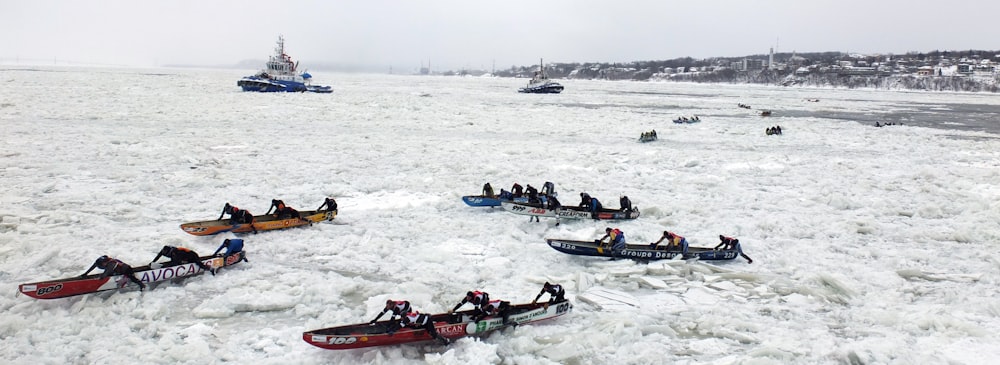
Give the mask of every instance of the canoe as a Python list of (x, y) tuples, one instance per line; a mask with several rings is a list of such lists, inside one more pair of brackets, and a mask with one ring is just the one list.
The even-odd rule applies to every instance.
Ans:
[[(100, 273), (84, 276), (79, 276), (68, 278), (23, 284), (19, 285), (19, 292), (37, 299), (54, 299), (118, 289), (137, 288), (125, 275), (114, 275), (102, 278)], [(162, 267), (141, 266), (132, 268), (136, 277), (145, 284), (149, 284), (199, 275), (206, 272), (193, 262), (179, 265)], [(245, 250), (229, 256), (204, 256), (199, 259), (207, 266), (213, 269), (218, 269), (236, 264), (245, 260)]]
[(624, 249), (615, 250), (606, 244), (602, 246), (594, 241), (587, 241), (556, 239), (546, 239), (548, 246), (560, 252), (573, 255), (605, 257), (612, 258), (624, 258), (647, 261), (679, 258), (683, 259), (714, 260), (732, 260), (739, 256), (740, 248), (725, 250), (717, 250), (705, 247), (689, 247), (687, 254), (680, 251), (670, 251), (662, 249), (650, 249), (649, 245), (632, 245), (626, 244)]
[(234, 225), (230, 223), (230, 219), (201, 221), (180, 224), (180, 228), (185, 232), (197, 236), (202, 236), (213, 235), (225, 232), (240, 233), (244, 233), (256, 231), (263, 231), (283, 229), (302, 226), (323, 221), (331, 221), (337, 216), (337, 210), (313, 210), (309, 211), (299, 211), (301, 218), (278, 219), (277, 214), (259, 215), (254, 216), (254, 224), (238, 224)]
[[(473, 310), (430, 315), (439, 336), (452, 339), (470, 336), (480, 336), (513, 325), (520, 325), (555, 318), (569, 313), (573, 307), (568, 299), (550, 304), (545, 302), (511, 305), (509, 311), (508, 324), (503, 324), (503, 318), (499, 316), (488, 316), (477, 322), (472, 320)], [(423, 329), (401, 328), (390, 334), (391, 329), (397, 328), (398, 321), (379, 321), (374, 324), (362, 323), (307, 331), (302, 334), (303, 341), (317, 347), (333, 350), (351, 349), (433, 341), (432, 337)]]
[(511, 202), (502, 202), (501, 205), (504, 210), (512, 213), (540, 217), (557, 218), (580, 219), (614, 220), (631, 219), (637, 219), (640, 215), (639, 210), (626, 211), (610, 209), (602, 209), (596, 212), (592, 212), (587, 209), (574, 206), (565, 206), (558, 208), (550, 209), (541, 204), (535, 204)]

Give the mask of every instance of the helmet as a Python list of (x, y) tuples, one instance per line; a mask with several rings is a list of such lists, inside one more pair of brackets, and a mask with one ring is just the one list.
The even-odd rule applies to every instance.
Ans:
[(720, 234), (719, 236), (720, 240), (724, 240), (725, 238), (725, 236)]
[(607, 232), (611, 232), (613, 230), (609, 227), (607, 227), (605, 231)]
[(474, 297), (474, 293), (472, 291), (468, 291), (466, 295), (466, 298), (470, 298)]
[(97, 260), (97, 262), (104, 263), (110, 261), (110, 257), (106, 255), (101, 255)]

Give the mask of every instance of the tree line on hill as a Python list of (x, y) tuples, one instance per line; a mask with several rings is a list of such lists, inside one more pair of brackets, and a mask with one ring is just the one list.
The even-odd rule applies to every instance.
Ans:
[[(643, 81), (677, 81), (707, 83), (752, 83), (756, 84), (826, 86), (853, 88), (902, 89), (939, 91), (974, 91), (999, 92), (1000, 64), (1000, 51), (969, 50), (965, 51), (935, 51), (928, 52), (912, 52), (900, 55), (862, 55), (840, 52), (774, 53), (775, 65), (767, 65), (769, 55), (760, 54), (741, 57), (721, 57), (698, 59), (688, 57), (654, 61), (639, 61), (624, 63), (546, 63), (545, 70), (550, 78), (562, 79), (628, 80)], [(972, 72), (965, 74), (940, 74), (941, 67), (955, 67), (959, 64), (986, 67), (994, 71), (985, 77), (966, 77)], [(495, 71), (494, 76), (530, 78), (539, 65), (513, 66), (509, 69)], [(927, 74), (927, 68), (935, 69), (934, 73)], [(917, 72), (923, 67), (923, 75)]]

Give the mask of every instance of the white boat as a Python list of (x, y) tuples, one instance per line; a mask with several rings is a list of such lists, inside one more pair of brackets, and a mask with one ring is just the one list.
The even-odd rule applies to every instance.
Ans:
[(535, 72), (532, 78), (524, 88), (520, 88), (518, 91), (522, 93), (560, 93), (565, 88), (560, 84), (550, 80), (544, 71), (543, 61), (540, 58), (540, 63), (539, 70)]
[(285, 53), (283, 36), (279, 36), (274, 55), (270, 56), (265, 69), (252, 76), (247, 76), (238, 81), (237, 85), (245, 91), (268, 92), (305, 92), (330, 93), (334, 90), (329, 86), (311, 85), (311, 75), (307, 72), (297, 73), (298, 62), (293, 62), (290, 56)]

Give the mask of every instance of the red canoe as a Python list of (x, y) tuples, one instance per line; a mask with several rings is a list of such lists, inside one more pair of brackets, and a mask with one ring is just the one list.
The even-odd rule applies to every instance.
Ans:
[[(394, 327), (395, 322), (381, 321), (374, 324), (364, 323), (308, 331), (303, 333), (303, 341), (321, 348), (334, 350), (351, 349), (432, 341), (432, 337), (424, 329), (402, 328), (392, 334), (388, 333), (389, 329)], [(572, 305), (567, 299), (550, 305), (546, 303), (535, 303), (512, 305), (509, 310), (509, 324), (505, 325), (499, 316), (487, 317), (478, 322), (472, 321), (472, 310), (453, 313), (436, 314), (431, 316), (437, 331), (441, 336), (452, 339), (468, 336), (479, 336), (514, 324), (518, 325), (550, 319), (569, 313), (572, 309)]]
[[(19, 285), (19, 292), (37, 299), (48, 299), (61, 298), (129, 287), (136, 287), (128, 278), (122, 275), (115, 275), (102, 278), (99, 273), (91, 275), (24, 284)], [(190, 263), (175, 266), (152, 268), (148, 266), (133, 267), (136, 277), (142, 282), (147, 284), (188, 277), (203, 274), (205, 271), (195, 264)], [(227, 257), (205, 256), (201, 258), (202, 262), (211, 268), (217, 269), (237, 264), (245, 258), (245, 252), (242, 251)]]

